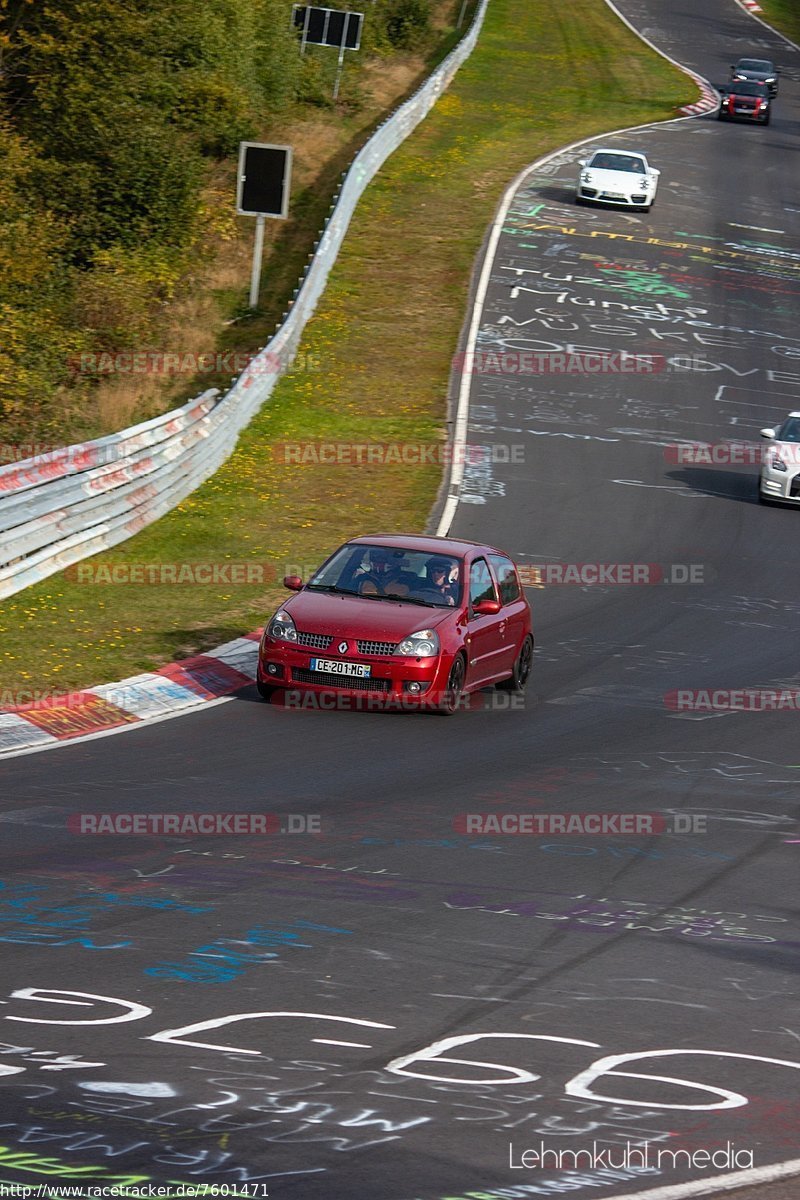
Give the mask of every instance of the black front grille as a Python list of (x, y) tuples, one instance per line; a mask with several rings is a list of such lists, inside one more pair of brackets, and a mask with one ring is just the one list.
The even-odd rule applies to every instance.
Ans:
[(792, 497), (796, 498), (800, 497), (800, 474), (797, 474), (792, 480), (790, 485), (789, 494)]
[(319, 650), (324, 650), (328, 648), (332, 640), (332, 635), (327, 635), (315, 633), (302, 632), (298, 631), (297, 640), (297, 644), (313, 648)]
[(294, 682), (310, 684), (328, 688), (345, 688), (349, 690), (380, 692), (387, 692), (391, 690), (391, 681), (386, 679), (364, 678), (310, 671), (300, 668), (293, 668), (292, 677)]
[(589, 198), (593, 198), (597, 196), (597, 189), (586, 187), (581, 187), (581, 195)]
[(631, 201), (636, 204), (645, 204), (647, 200), (647, 196), (643, 194), (638, 195), (631, 195)]
[(378, 641), (364, 640), (358, 640), (357, 643), (358, 652), (363, 655), (380, 656), (386, 656), (395, 654), (397, 643), (391, 643)]

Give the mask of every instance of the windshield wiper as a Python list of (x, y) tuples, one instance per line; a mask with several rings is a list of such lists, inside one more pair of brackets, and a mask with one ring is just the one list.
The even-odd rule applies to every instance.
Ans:
[(360, 594), (348, 589), (343, 589), (335, 585), (319, 584), (310, 583), (306, 585), (306, 590), (311, 590), (328, 592), (345, 595), (358, 595)]

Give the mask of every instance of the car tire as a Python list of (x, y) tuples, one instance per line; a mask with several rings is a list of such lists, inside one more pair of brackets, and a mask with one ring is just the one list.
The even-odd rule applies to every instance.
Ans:
[(257, 678), (256, 682), (256, 686), (260, 697), (265, 701), (269, 701), (276, 690), (275, 686), (264, 682)]
[(450, 669), (447, 685), (436, 710), (439, 715), (448, 716), (454, 715), (461, 705), (466, 677), (466, 662), (463, 654), (459, 653), (454, 659)]
[(525, 689), (529, 680), (532, 667), (534, 644), (532, 637), (528, 634), (522, 644), (513, 666), (511, 676), (497, 683), (496, 687), (501, 690), (517, 693), (522, 693)]
[(763, 123), (764, 125), (768, 125), (770, 124), (770, 120), (771, 114), (768, 112), (765, 117), (764, 116)]

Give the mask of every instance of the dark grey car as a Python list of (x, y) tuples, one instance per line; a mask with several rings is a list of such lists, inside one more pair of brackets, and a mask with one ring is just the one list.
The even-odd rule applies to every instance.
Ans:
[(748, 81), (765, 83), (768, 87), (771, 96), (776, 96), (778, 89), (778, 80), (779, 72), (772, 61), (747, 57), (739, 59), (737, 63), (731, 65), (731, 81)]

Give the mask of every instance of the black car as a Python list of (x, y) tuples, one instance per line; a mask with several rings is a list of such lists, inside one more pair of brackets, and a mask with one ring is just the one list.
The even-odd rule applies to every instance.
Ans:
[(723, 91), (718, 116), (719, 120), (746, 120), (769, 125), (771, 107), (768, 86), (763, 83), (746, 81), (730, 83)]
[(731, 65), (731, 84), (745, 81), (760, 82), (766, 84), (772, 97), (778, 94), (778, 77), (779, 73), (772, 61), (753, 58), (740, 58), (737, 63)]

